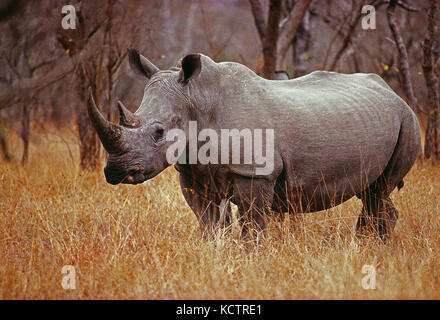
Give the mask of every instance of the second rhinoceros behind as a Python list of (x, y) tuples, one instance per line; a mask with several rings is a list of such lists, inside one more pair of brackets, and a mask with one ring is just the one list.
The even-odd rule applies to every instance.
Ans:
[[(362, 200), (363, 206), (356, 228), (371, 227), (386, 241), (395, 225), (398, 214), (389, 196), (396, 186), (403, 187), (403, 179), (413, 165), (421, 148), (419, 123), (414, 111), (376, 74), (346, 74), (318, 71), (296, 79), (281, 81), (263, 79), (242, 64), (230, 62), (217, 63), (203, 54), (191, 54), (184, 57), (177, 67), (161, 71), (135, 50), (130, 49), (129, 59), (132, 69), (147, 80), (141, 105), (133, 114), (119, 102), (120, 125), (108, 122), (99, 112), (91, 96), (88, 107), (90, 118), (108, 154), (105, 176), (109, 183), (141, 183), (154, 177), (171, 164), (167, 159), (167, 152), (175, 143), (167, 138), (171, 130), (179, 130), (184, 133), (183, 150), (180, 154), (197, 159), (197, 148), (191, 148), (191, 143), (201, 146), (200, 133), (220, 133), (226, 129), (238, 129), (240, 158), (232, 162), (218, 161), (189, 163), (184, 161), (173, 163), (179, 172), (183, 195), (199, 220), (202, 231), (211, 232), (222, 219), (221, 205), (226, 200), (236, 203), (243, 226), (243, 231), (246, 235), (251, 227), (264, 228), (267, 212), (281, 216), (283, 212), (312, 212), (338, 205), (356, 195)], [(258, 164), (255, 156), (249, 157), (246, 152), (257, 149), (256, 138), (246, 141), (243, 132), (273, 131), (273, 141), (263, 139), (259, 142), (267, 153), (272, 151), (270, 171), (264, 174), (257, 174)], [(196, 123), (196, 141), (191, 141), (190, 123)], [(214, 150), (211, 145), (211, 151), (225, 154), (225, 150)]]

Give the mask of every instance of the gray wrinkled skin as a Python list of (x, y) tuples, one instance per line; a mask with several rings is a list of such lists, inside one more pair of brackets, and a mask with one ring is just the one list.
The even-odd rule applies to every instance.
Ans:
[[(296, 79), (279, 81), (263, 79), (241, 64), (229, 62), (216, 63), (205, 55), (193, 55), (190, 63), (183, 58), (182, 67), (169, 70), (146, 72), (148, 79), (141, 105), (134, 115), (142, 125), (137, 128), (124, 128), (120, 154), (109, 154), (106, 175), (109, 182), (140, 183), (155, 176), (168, 166), (165, 155), (168, 146), (172, 143), (165, 140), (166, 131), (178, 127), (188, 133), (188, 120), (196, 120), (199, 132), (202, 128), (223, 129), (275, 129), (275, 155), (273, 173), (266, 176), (255, 176), (255, 165), (190, 165), (176, 164), (175, 168), (180, 172), (180, 182), (185, 199), (198, 217), (202, 230), (209, 234), (217, 225), (226, 223), (230, 215), (228, 201), (235, 203), (243, 220), (243, 234), (247, 235), (251, 227), (264, 228), (268, 210), (276, 217), (280, 217), (282, 212), (309, 212), (323, 210), (339, 204), (356, 195), (363, 201), (363, 208), (357, 224), (358, 232), (368, 227), (378, 233), (385, 242), (395, 225), (398, 214), (389, 197), (396, 186), (403, 187), (403, 178), (413, 165), (421, 148), (419, 122), (413, 111), (377, 74), (346, 74), (318, 71)], [(132, 67), (139, 73), (150, 65), (132, 63)], [(199, 69), (194, 64), (198, 58), (200, 63)], [(183, 69), (189, 70), (186, 79)]]

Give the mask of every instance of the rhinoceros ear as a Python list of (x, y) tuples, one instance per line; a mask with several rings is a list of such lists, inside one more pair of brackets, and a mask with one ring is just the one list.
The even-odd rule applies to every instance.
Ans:
[(181, 70), (179, 74), (179, 82), (185, 84), (192, 78), (196, 77), (200, 72), (201, 70), (201, 58), (200, 54), (191, 54), (184, 57), (181, 62)]
[(128, 53), (130, 65), (133, 71), (138, 74), (143, 76), (149, 78), (158, 71), (159, 71), (159, 69), (147, 59), (139, 53), (136, 49), (130, 48), (129, 50), (128, 48)]

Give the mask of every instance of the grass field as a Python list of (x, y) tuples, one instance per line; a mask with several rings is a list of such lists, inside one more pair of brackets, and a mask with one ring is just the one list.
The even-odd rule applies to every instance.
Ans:
[[(354, 237), (354, 227), (361, 208), (360, 200), (353, 199), (331, 210), (305, 215), (295, 226), (279, 225), (266, 234), (259, 246), (245, 245), (230, 234), (219, 236), (214, 241), (206, 241), (201, 238), (195, 217), (185, 202), (179, 188), (177, 172), (171, 167), (152, 180), (138, 186), (124, 185), (113, 186), (106, 183), (102, 170), (95, 172), (83, 172), (79, 170), (76, 143), (71, 133), (44, 134), (32, 143), (29, 163), (24, 166), (0, 162), (0, 299), (343, 299), (440, 299), (440, 170), (427, 163), (414, 167), (405, 180), (405, 186), (401, 191), (392, 193), (392, 197), (400, 215), (391, 243), (387, 246), (374, 239), (361, 242)], [(376, 267), (376, 290), (362, 289), (362, 267), (366, 264)], [(61, 284), (64, 276), (61, 271), (64, 265), (73, 265), (76, 272), (76, 289), (66, 291)], [(19, 145), (12, 136), (11, 146)], [(15, 159), (19, 158), (21, 150), (16, 150)]]

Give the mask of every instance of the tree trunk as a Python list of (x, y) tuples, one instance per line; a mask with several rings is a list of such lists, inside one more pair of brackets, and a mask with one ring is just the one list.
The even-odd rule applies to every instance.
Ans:
[[(282, 5), (281, 0), (271, 0), (269, 8), (269, 16), (266, 23), (264, 10), (260, 0), (249, 0), (254, 21), (263, 46), (263, 57), (264, 63), (261, 75), (266, 78), (270, 79), (274, 79), (275, 75), (275, 70), (281, 70), (283, 62), (288, 50), (291, 45), (300, 24), (307, 9), (312, 0), (300, 0), (295, 4), (280, 31), (280, 25), (279, 27)], [(260, 75), (259, 65), (258, 61), (255, 72)]]
[(397, 0), (390, 0), (387, 10), (387, 15), (388, 23), (394, 39), (398, 53), (399, 74), (401, 78), (402, 86), (409, 101), (410, 106), (416, 111), (417, 100), (414, 94), (411, 79), (407, 51), (405, 45), (403, 41), (394, 16), (395, 8), (397, 4)]
[(280, 32), (278, 43), (277, 54), (277, 69), (281, 70), (284, 59), (290, 46), (303, 19), (304, 15), (310, 4), (312, 0), (300, 0), (296, 2), (291, 12), (287, 21)]
[(437, 0), (431, 0), (431, 5), (428, 14), (428, 32), (426, 37), (422, 43), (423, 51), (423, 58), (422, 67), (428, 91), (429, 108), (428, 115), (428, 122), (425, 137), (425, 147), (424, 154), (427, 159), (431, 158), (435, 161), (440, 161), (440, 101), (438, 89), (438, 80), (434, 72), (434, 57), (433, 48), (435, 40), (436, 21), (437, 5)]
[(263, 77), (267, 79), (274, 79), (275, 75), (277, 54), (277, 45), (278, 37), (279, 23), (281, 11), (281, 0), (271, 0), (269, 10), (269, 16), (263, 44), (263, 48), (264, 64), (262, 74)]
[(302, 21), (297, 31), (294, 39), (292, 42), (292, 57), (294, 69), (294, 78), (299, 77), (305, 75), (305, 71), (302, 67), (301, 62), (302, 62), (303, 54), (309, 50), (310, 46), (311, 39), (310, 26), (310, 15), (306, 12)]
[(29, 149), (30, 127), (30, 115), (31, 107), (30, 102), (26, 99), (25, 99), (22, 106), (22, 125), (20, 135), (22, 139), (23, 143), (23, 153), (21, 162), (24, 164), (26, 163), (29, 157)]
[(0, 146), (3, 154), (6, 161), (9, 162), (11, 161), (11, 156), (10, 156), (7, 144), (6, 137), (5, 133), (2, 132), (0, 127)]
[[(80, 141), (80, 165), (81, 169), (86, 170), (94, 170), (98, 168), (100, 156), (100, 141), (98, 136), (90, 121), (87, 111), (87, 97), (86, 88), (85, 86), (82, 96), (82, 101), (85, 102), (76, 109), (79, 110), (77, 117), (78, 130)], [(99, 95), (96, 95), (96, 88), (93, 91), (94, 98), (95, 96), (97, 105), (99, 105)]]
[(264, 42), (265, 35), (266, 29), (266, 22), (264, 10), (262, 4), (259, 0), (249, 0), (251, 7), (251, 9), (254, 20), (255, 25), (259, 34), (262, 45)]
[[(358, 12), (353, 21), (354, 22), (349, 23), (349, 27), (344, 39), (341, 47), (337, 53), (336, 52), (335, 58), (330, 67), (329, 70), (334, 71), (335, 71), (338, 66), (340, 59), (344, 56), (344, 52), (352, 45), (352, 38), (355, 32), (357, 26), (359, 22), (362, 17), (363, 16), (361, 12), (362, 6), (359, 6), (354, 9)], [(324, 67), (326, 66), (327, 56), (324, 61)], [(341, 30), (337, 30), (339, 31), (335, 34), (335, 38), (337, 33)], [(331, 44), (329, 48), (331, 48)], [(341, 27), (342, 29), (342, 24)]]

